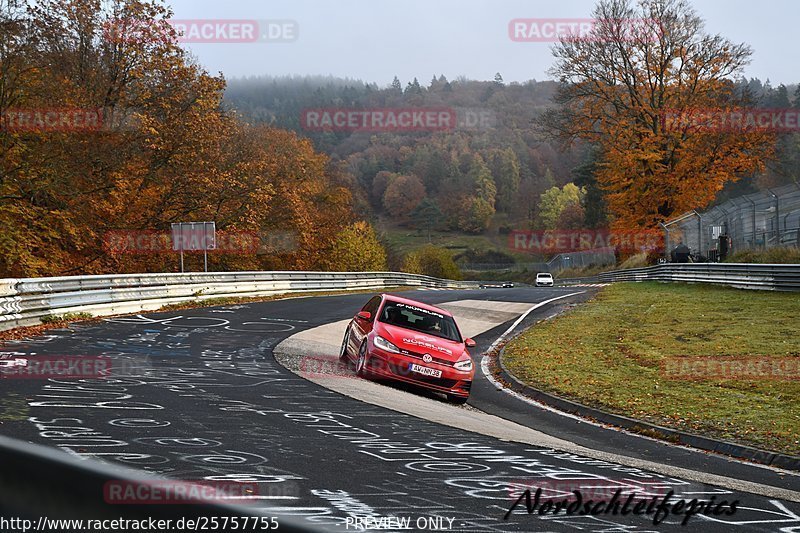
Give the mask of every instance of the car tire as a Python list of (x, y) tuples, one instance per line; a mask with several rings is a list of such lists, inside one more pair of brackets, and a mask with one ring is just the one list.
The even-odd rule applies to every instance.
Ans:
[(447, 398), (449, 402), (458, 405), (463, 405), (467, 403), (468, 397), (464, 397), (455, 395), (449, 395), (448, 393)]
[(367, 357), (367, 341), (365, 340), (361, 345), (359, 349), (358, 358), (356, 364), (356, 375), (363, 378), (367, 378), (368, 374), (366, 369)]
[(350, 332), (349, 325), (344, 336), (340, 350), (339, 356), (339, 360), (346, 363), (349, 363), (349, 356), (347, 352), (347, 348), (349, 343), (349, 338)]

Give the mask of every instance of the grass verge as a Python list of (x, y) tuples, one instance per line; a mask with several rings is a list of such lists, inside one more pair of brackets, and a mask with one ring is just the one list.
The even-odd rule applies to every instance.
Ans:
[(796, 294), (741, 290), (704, 285), (662, 284), (653, 282), (617, 284), (607, 287), (590, 302), (554, 319), (541, 323), (525, 332), (506, 347), (504, 362), (509, 371), (534, 387), (598, 408), (665, 426), (789, 454), (800, 455), (800, 381), (774, 377), (755, 379), (727, 379), (719, 373), (692, 379), (671, 377), (663, 370), (668, 362), (688, 361), (690, 357), (713, 357), (717, 361), (738, 357), (766, 358), (795, 369), (800, 362), (800, 300)]
[(779, 247), (762, 250), (745, 250), (737, 252), (728, 257), (725, 262), (732, 263), (750, 263), (773, 264), (800, 264), (800, 249), (796, 248)]

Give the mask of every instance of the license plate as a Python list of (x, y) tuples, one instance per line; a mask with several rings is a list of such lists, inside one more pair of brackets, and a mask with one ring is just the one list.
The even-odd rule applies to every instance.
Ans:
[(430, 368), (425, 367), (415, 364), (410, 364), (410, 370), (413, 372), (432, 377), (439, 378), (442, 376), (442, 371)]

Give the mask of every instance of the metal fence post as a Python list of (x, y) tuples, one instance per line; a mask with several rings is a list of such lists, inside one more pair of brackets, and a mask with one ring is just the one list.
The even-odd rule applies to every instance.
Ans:
[(698, 220), (698, 254), (703, 256), (703, 248), (702, 244), (703, 240), (703, 229), (702, 216), (697, 212)]
[(768, 188), (767, 191), (775, 200), (775, 239), (776, 245), (780, 245), (780, 233), (779, 202), (779, 198), (772, 190)]
[(755, 249), (756, 247), (756, 240), (755, 242), (756, 234), (756, 205), (754, 201), (750, 199), (749, 195), (745, 195), (744, 197), (747, 201), (751, 203), (752, 207), (752, 223), (751, 244), (750, 248)]

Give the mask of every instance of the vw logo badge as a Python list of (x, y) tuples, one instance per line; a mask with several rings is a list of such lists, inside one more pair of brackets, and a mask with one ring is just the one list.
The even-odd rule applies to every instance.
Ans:
[(432, 356), (429, 354), (425, 354), (422, 358), (425, 363), (431, 363), (433, 360)]

